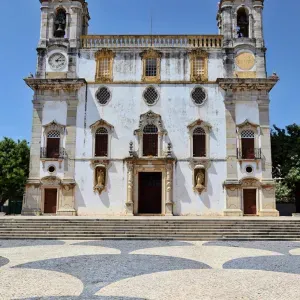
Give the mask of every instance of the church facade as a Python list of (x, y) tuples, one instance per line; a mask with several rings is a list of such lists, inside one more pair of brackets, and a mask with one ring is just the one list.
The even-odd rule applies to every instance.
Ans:
[(22, 212), (25, 216), (38, 214), (93, 216), (101, 215), (122, 216), (142, 215), (191, 216), (279, 216), (275, 204), (275, 189), (272, 177), (269, 113), (269, 93), (279, 79), (275, 74), (268, 77), (266, 73), (266, 55), (262, 19), (264, 0), (220, 0), (217, 18), (219, 35), (96, 35), (87, 35), (90, 17), (87, 0), (41, 0), (41, 24), (40, 39), (37, 50), (38, 58), (36, 74), (25, 79), (26, 84), (34, 91), (30, 173), (26, 188)]

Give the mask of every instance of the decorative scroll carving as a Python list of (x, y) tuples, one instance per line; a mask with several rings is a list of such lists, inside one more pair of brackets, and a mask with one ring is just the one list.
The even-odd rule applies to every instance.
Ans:
[(114, 126), (110, 124), (106, 121), (102, 119), (101, 119), (97, 121), (90, 126), (91, 129), (94, 134), (98, 128), (103, 126), (107, 128), (111, 131), (114, 129)]
[(64, 135), (65, 131), (65, 126), (60, 124), (54, 120), (52, 122), (43, 126), (47, 132), (52, 131), (59, 131), (60, 133), (60, 134)]
[(254, 178), (245, 178), (241, 180), (240, 179), (240, 183), (242, 188), (249, 187), (261, 187), (261, 183), (258, 179)]
[(134, 131), (134, 135), (141, 135), (143, 132), (144, 127), (147, 125), (155, 125), (159, 130), (160, 134), (167, 134), (167, 132), (164, 127), (162, 121), (161, 116), (157, 114), (150, 110), (146, 113), (140, 116), (139, 129), (138, 129)]
[(210, 132), (212, 128), (212, 125), (211, 124), (200, 119), (197, 119), (187, 126), (189, 130), (193, 130), (196, 126), (200, 126), (205, 129), (206, 132)]
[(48, 176), (41, 179), (41, 184), (45, 186), (56, 186), (61, 185), (61, 181), (58, 177), (54, 176)]

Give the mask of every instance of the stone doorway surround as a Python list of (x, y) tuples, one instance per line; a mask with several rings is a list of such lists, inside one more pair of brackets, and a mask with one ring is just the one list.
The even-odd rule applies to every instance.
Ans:
[(162, 173), (162, 215), (169, 216), (173, 216), (173, 181), (174, 159), (170, 158), (130, 158), (126, 159), (127, 167), (127, 190), (126, 211), (126, 215), (131, 216), (138, 215), (139, 178), (138, 174), (141, 172), (158, 172)]
[(243, 199), (243, 189), (257, 189), (257, 216), (266, 217), (278, 217), (280, 213), (276, 210), (275, 193), (275, 183), (273, 180), (267, 181), (261, 181), (256, 178), (245, 178), (239, 181), (232, 180), (224, 182), (224, 187), (226, 190), (226, 196), (224, 216), (234, 217), (233, 216), (244, 216)]
[(56, 215), (65, 216), (76, 216), (74, 193), (75, 184), (74, 180), (70, 179), (61, 179), (55, 176), (48, 176), (39, 180), (35, 180), (35, 182), (28, 182), (26, 186), (26, 192), (23, 203), (22, 215), (40, 215), (44, 213), (45, 189), (57, 189), (57, 208)]

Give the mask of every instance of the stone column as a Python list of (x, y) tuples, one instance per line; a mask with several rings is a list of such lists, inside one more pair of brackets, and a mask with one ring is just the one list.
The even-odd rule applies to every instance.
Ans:
[(262, 14), (263, 16), (263, 6), (261, 1), (255, 1), (254, 6), (253, 14), (254, 20), (254, 38), (256, 39), (256, 43), (257, 43), (256, 47), (264, 47), (263, 25)]
[(133, 216), (133, 203), (134, 205), (133, 199), (134, 181), (134, 167), (132, 162), (128, 162), (127, 165), (127, 192), (126, 211), (126, 215), (130, 215)]
[(47, 36), (48, 26), (48, 4), (45, 2), (42, 3), (41, 12), (41, 17), (40, 34), (40, 39), (38, 47), (40, 48), (42, 47), (46, 47)]
[(224, 216), (240, 216), (243, 214), (241, 208), (241, 202), (239, 192), (240, 187), (238, 179), (237, 166), (238, 168), (237, 151), (237, 138), (236, 129), (235, 104), (232, 98), (232, 94), (225, 100), (226, 114), (226, 137), (227, 159), (227, 178), (225, 183), (226, 191), (226, 206), (224, 212)]
[(261, 141), (261, 146), (262, 154), (263, 158), (262, 175), (263, 180), (272, 180), (272, 168), (271, 147), (270, 129), (269, 120), (269, 101), (268, 96), (263, 100), (258, 100), (259, 114), (261, 133), (260, 139)]
[(78, 26), (79, 26), (80, 8), (75, 6), (72, 6), (71, 9), (72, 12), (70, 16), (71, 17), (70, 28), (70, 35), (69, 39), (70, 43), (70, 48), (78, 48), (79, 46), (79, 42), (80, 32)]
[(49, 39), (52, 39), (54, 36), (54, 24), (55, 14), (52, 12), (49, 17)]
[(224, 41), (228, 41), (224, 43), (227, 44), (232, 38), (232, 32), (233, 28), (231, 12), (232, 11), (232, 7), (233, 6), (229, 5), (224, 6), (223, 4), (222, 13), (223, 29)]
[(261, 134), (260, 138), (261, 140), (262, 162), (262, 186), (260, 204), (261, 209), (259, 215), (262, 216), (279, 216), (279, 212), (276, 210), (275, 187), (275, 183), (272, 177), (272, 165), (271, 148), (271, 144), (269, 118), (269, 97), (265, 90), (266, 95), (261, 95), (258, 101), (259, 113), (260, 124), (261, 130)]
[(166, 167), (166, 196), (165, 211), (165, 215), (168, 216), (172, 216), (173, 214), (173, 165), (172, 163), (168, 163)]
[[(32, 134), (30, 154), (30, 169), (29, 178), (27, 182), (25, 194), (25, 199), (24, 204), (22, 210), (22, 215), (35, 215), (41, 213), (41, 199), (40, 176), (40, 149), (41, 145), (42, 125), (42, 117), (43, 103), (37, 100), (33, 100), (33, 109)], [(35, 99), (37, 96), (35, 94)]]
[(66, 132), (67, 130), (65, 148), (66, 153), (65, 164), (65, 173), (64, 175), (65, 179), (70, 179), (74, 180), (75, 170), (75, 166), (76, 144), (76, 126), (77, 112), (78, 100), (69, 100), (67, 104), (68, 106), (67, 113), (67, 117)]
[(226, 137), (227, 159), (227, 180), (233, 181), (237, 181), (238, 180), (237, 169), (237, 152), (236, 131), (235, 110), (235, 103), (233, 102), (226, 103), (225, 101), (226, 111)]
[(66, 102), (68, 106), (67, 113), (66, 135), (65, 150), (66, 154), (64, 160), (64, 176), (62, 190), (62, 197), (61, 204), (57, 212), (58, 215), (76, 215), (75, 204), (75, 184), (76, 186), (75, 177), (75, 167), (76, 145), (76, 126), (77, 110), (78, 100), (70, 100)]

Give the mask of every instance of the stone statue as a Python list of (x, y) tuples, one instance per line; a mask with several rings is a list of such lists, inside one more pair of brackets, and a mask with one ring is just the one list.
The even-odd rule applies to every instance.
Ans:
[(105, 188), (105, 174), (103, 170), (99, 168), (98, 167), (96, 178), (96, 183), (95, 190), (99, 190), (98, 191), (100, 194)]
[(200, 194), (205, 188), (204, 183), (204, 179), (205, 179), (203, 170), (200, 170), (196, 176), (196, 184), (195, 188)]

